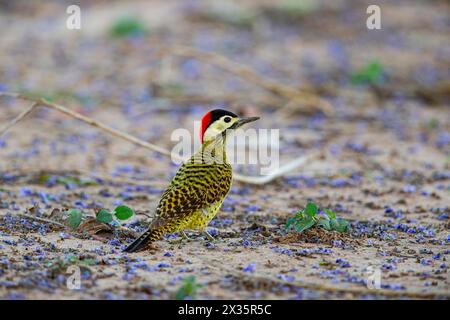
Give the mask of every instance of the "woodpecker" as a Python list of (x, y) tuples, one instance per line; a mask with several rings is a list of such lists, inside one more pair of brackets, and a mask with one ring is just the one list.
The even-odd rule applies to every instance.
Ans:
[(232, 112), (220, 109), (215, 109), (205, 114), (201, 120), (200, 137), (202, 144), (200, 150), (181, 166), (167, 188), (162, 195), (156, 210), (155, 217), (146, 231), (123, 251), (128, 252), (134, 252), (144, 250), (153, 242), (159, 239), (166, 234), (181, 232), (182, 237), (187, 238), (183, 230), (198, 230), (204, 233), (208, 239), (213, 240), (212, 236), (206, 231), (206, 227), (217, 213), (230, 189), (232, 181), (232, 166), (227, 162), (226, 153), (226, 143), (227, 133), (240, 127), (245, 124), (259, 119), (259, 117), (239, 117)]

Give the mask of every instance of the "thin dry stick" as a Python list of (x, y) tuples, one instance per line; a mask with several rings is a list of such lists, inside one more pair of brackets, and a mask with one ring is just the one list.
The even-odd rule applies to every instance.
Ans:
[[(66, 229), (70, 228), (68, 226), (53, 220), (28, 214), (22, 213), (17, 213), (17, 215), (25, 217), (34, 220), (47, 223), (48, 224), (52, 224), (58, 226), (62, 228)], [(114, 228), (125, 233), (130, 234), (134, 237), (137, 237), (139, 234), (135, 231), (131, 229), (121, 226), (115, 226)], [(106, 240), (106, 239), (95, 237), (95, 235), (90, 235), (97, 240)], [(71, 231), (76, 233), (76, 230), (71, 229)]]
[(237, 63), (219, 54), (201, 51), (187, 46), (174, 46), (167, 49), (170, 53), (175, 55), (194, 58), (216, 65), (253, 83), (275, 94), (297, 102), (319, 107), (324, 113), (332, 113), (332, 107), (329, 102), (312, 93), (305, 90), (297, 89), (267, 78), (258, 73), (248, 66)]
[[(63, 113), (109, 133), (114, 136), (119, 137), (125, 140), (140, 146), (173, 158), (179, 160), (185, 160), (180, 156), (161, 147), (147, 142), (128, 134), (115, 129), (107, 125), (57, 104), (48, 101), (42, 98), (40, 99), (35, 99), (18, 93), (0, 92), (0, 96), (5, 96), (18, 98), (34, 102), (35, 106), (45, 106)], [(304, 164), (318, 155), (314, 154), (310, 156), (300, 158), (288, 163), (272, 173), (265, 176), (247, 176), (236, 174), (234, 176), (234, 180), (246, 183), (260, 185), (268, 183), (294, 169)], [(17, 124), (22, 118), (17, 117), (12, 121), (17, 120), (13, 125)], [(8, 124), (5, 131), (12, 127), (12, 125)]]
[(282, 166), (273, 172), (267, 175), (263, 176), (245, 176), (237, 174), (233, 174), (235, 180), (251, 184), (255, 184), (260, 185), (265, 184), (274, 180), (277, 178), (282, 176), (298, 167), (299, 167), (314, 159), (319, 157), (320, 153), (319, 152), (307, 156), (301, 157), (286, 164)]
[(1, 129), (0, 130), (0, 137), (4, 134), (12, 127), (20, 121), (34, 110), (38, 105), (37, 103), (33, 101), (29, 108), (28, 108), (22, 112), (15, 118), (9, 122), (6, 126)]
[[(59, 111), (67, 115), (77, 119), (86, 123), (92, 126), (96, 127), (113, 135), (121, 138), (143, 147), (157, 152), (163, 154), (167, 156), (173, 156), (174, 158), (178, 158), (178, 160), (183, 160), (182, 158), (175, 154), (172, 155), (171, 152), (159, 146), (144, 141), (126, 133), (120, 131), (111, 127), (79, 113), (71, 110), (65, 107), (48, 101), (42, 98), (36, 99), (17, 93), (4, 92), (0, 92), (0, 96), (5, 96), (14, 97), (34, 102), (34, 104), (41, 106), (45, 106)], [(17, 121), (11, 125), (9, 123), (6, 130), (8, 129), (18, 122), (24, 118), (22, 116), (19, 120), (19, 116), (12, 121), (17, 120)]]
[(67, 228), (67, 226), (56, 221), (40, 217), (33, 215), (22, 213), (18, 213), (17, 215), (26, 217), (27, 218), (43, 222), (50, 224), (53, 224), (63, 228)]

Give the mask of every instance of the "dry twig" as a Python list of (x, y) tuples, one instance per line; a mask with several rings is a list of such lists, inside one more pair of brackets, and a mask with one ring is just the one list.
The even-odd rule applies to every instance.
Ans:
[(329, 102), (323, 99), (316, 94), (306, 90), (294, 88), (292, 87), (267, 78), (258, 73), (248, 66), (237, 63), (221, 55), (214, 53), (206, 52), (193, 48), (185, 46), (173, 46), (166, 50), (172, 54), (185, 57), (190, 57), (213, 64), (240, 77), (261, 87), (270, 92), (301, 104), (318, 108), (323, 112), (327, 114), (331, 113), (333, 109)]
[[(4, 96), (13, 97), (30, 101), (32, 102), (32, 106), (23, 112), (4, 127), (0, 132), (4, 133), (9, 129), (20, 121), (36, 107), (41, 106), (47, 107), (58, 111), (62, 113), (105, 131), (112, 135), (123, 139), (150, 150), (172, 157), (172, 159), (181, 160), (185, 160), (180, 156), (161, 147), (142, 140), (129, 134), (120, 131), (100, 122), (60, 105), (48, 101), (42, 98), (40, 99), (35, 99), (18, 93), (0, 92), (0, 96)], [(263, 176), (248, 176), (237, 174), (234, 175), (234, 180), (246, 183), (261, 185), (270, 182), (296, 168), (303, 165), (308, 161), (318, 156), (318, 154), (313, 154), (309, 156), (299, 158), (281, 167), (270, 174)]]
[(18, 213), (17, 215), (25, 217), (30, 219), (35, 220), (49, 224), (52, 224), (61, 227), (65, 229), (67, 228), (67, 226), (63, 224), (53, 220), (40, 217), (33, 215), (22, 213)]
[[(44, 106), (58, 111), (69, 116), (84, 122), (92, 126), (96, 127), (113, 135), (148, 149), (149, 149), (157, 152), (171, 157), (171, 152), (159, 146), (146, 142), (131, 135), (120, 131), (100, 122), (60, 105), (48, 101), (42, 98), (36, 99), (18, 93), (0, 92), (0, 96), (6, 96), (18, 98), (34, 102), (33, 103), (34, 107), (40, 106)], [(25, 117), (31, 110), (27, 112), (26, 110), (7, 125), (0, 132), (5, 132)], [(178, 158), (178, 160), (182, 160), (182, 158), (174, 154), (173, 156)]]
[(34, 110), (38, 105), (36, 102), (32, 102), (32, 103), (29, 108), (28, 108), (22, 112), (15, 118), (12, 120), (4, 127), (0, 130), (0, 137), (8, 131), (8, 130), (19, 122)]

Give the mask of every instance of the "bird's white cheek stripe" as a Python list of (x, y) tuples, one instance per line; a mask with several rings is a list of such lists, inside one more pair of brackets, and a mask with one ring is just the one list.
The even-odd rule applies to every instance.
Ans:
[(206, 141), (210, 140), (214, 138), (223, 131), (218, 129), (219, 128), (209, 127), (205, 132), (203, 138), (204, 141)]

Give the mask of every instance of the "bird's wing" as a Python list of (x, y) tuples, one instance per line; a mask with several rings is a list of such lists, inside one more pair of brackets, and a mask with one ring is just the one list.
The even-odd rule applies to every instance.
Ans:
[(206, 193), (201, 192), (192, 185), (171, 185), (165, 192), (158, 205), (155, 218), (152, 222), (151, 227), (154, 228), (176, 224), (186, 218), (191, 214), (207, 206), (207, 202)]
[(192, 164), (184, 163), (179, 169), (168, 187), (163, 194), (156, 209), (156, 214), (155, 218), (152, 222), (151, 227), (154, 228), (176, 224), (198, 210), (203, 208), (208, 205), (207, 191), (196, 183), (192, 183), (191, 177), (195, 175), (195, 169)]
[[(170, 185), (165, 191), (162, 196), (156, 210), (156, 216), (152, 223), (151, 227), (161, 227), (167, 225), (176, 224), (198, 210), (206, 207), (216, 200), (223, 199), (228, 192), (231, 182), (231, 166), (227, 165), (223, 165), (205, 164), (197, 159), (198, 153), (181, 166), (172, 180)], [(223, 170), (229, 170), (229, 174), (223, 174)]]

